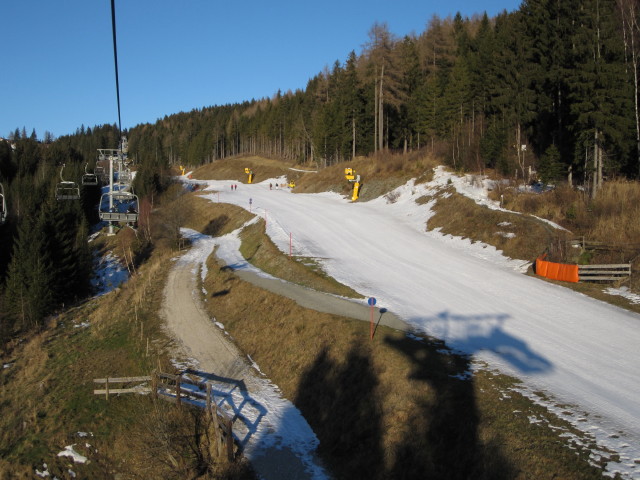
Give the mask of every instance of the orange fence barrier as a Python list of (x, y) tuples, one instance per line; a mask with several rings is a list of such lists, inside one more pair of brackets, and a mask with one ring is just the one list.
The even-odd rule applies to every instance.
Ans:
[(562, 264), (543, 260), (544, 256), (540, 258), (536, 259), (536, 274), (553, 280), (557, 280), (571, 282), (575, 283), (579, 281), (578, 265)]

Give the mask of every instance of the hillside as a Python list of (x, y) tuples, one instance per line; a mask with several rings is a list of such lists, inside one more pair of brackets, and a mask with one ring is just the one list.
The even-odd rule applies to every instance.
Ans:
[[(373, 478), (405, 478), (419, 471), (439, 475), (482, 478), (601, 478), (601, 469), (589, 463), (590, 449), (580, 445), (578, 430), (544, 406), (531, 402), (518, 390), (516, 380), (475, 366), (473, 378), (461, 382), (457, 377), (470, 369), (469, 357), (455, 355), (434, 338), (419, 342), (381, 326), (373, 343), (362, 323), (302, 308), (295, 303), (244, 282), (211, 257), (203, 284), (205, 292), (225, 292), (206, 302), (210, 315), (221, 321), (240, 346), (302, 411), (321, 441), (320, 455), (338, 478), (352, 478), (354, 473), (365, 471)], [(32, 472), (46, 462), (51, 473), (63, 477), (71, 462), (56, 454), (70, 444), (85, 444), (77, 432), (91, 432), (90, 447), (77, 446), (92, 462), (70, 467), (82, 478), (110, 478), (114, 473), (171, 477), (224, 475), (209, 468), (211, 459), (197, 455), (199, 445), (180, 441), (198, 430), (199, 419), (193, 411), (176, 417), (170, 405), (155, 405), (145, 397), (120, 397), (108, 401), (91, 395), (93, 377), (145, 374), (159, 366), (166, 370), (180, 368), (180, 354), (172, 350), (159, 316), (163, 285), (176, 253), (157, 248), (146, 262), (138, 264), (132, 279), (116, 291), (59, 314), (33, 341), (15, 342), (3, 362), (1, 399), (4, 410), (16, 412), (12, 417), (3, 416), (2, 432), (21, 431), (21, 436), (3, 435), (0, 445), (5, 475)], [(247, 220), (248, 212), (229, 205), (205, 202), (197, 192), (176, 197), (175, 190), (156, 212), (158, 218), (172, 211), (180, 213), (182, 225), (219, 236), (232, 231)], [(263, 223), (242, 239), (250, 257), (266, 271), (297, 271), (295, 281), (323, 288), (322, 272), (313, 267), (303, 268), (305, 254), (288, 259), (264, 236)], [(296, 189), (325, 190), (331, 182), (344, 191), (341, 168), (335, 167), (335, 174), (328, 169), (296, 177)], [(239, 182), (239, 196), (245, 189), (243, 168), (249, 159), (240, 159), (237, 177), (214, 171), (217, 162), (193, 174), (194, 178), (231, 178)], [(121, 247), (136, 244), (125, 229), (103, 247), (122, 255)], [(365, 179), (365, 187), (377, 183), (399, 186), (407, 180), (399, 173), (385, 176), (383, 167), (375, 180)], [(513, 258), (533, 259), (539, 252), (542, 242), (519, 246), (527, 254)], [(269, 163), (269, 176), (287, 175), (288, 166)], [(481, 217), (487, 209), (472, 206), (469, 218)], [(149, 425), (162, 425), (166, 436), (161, 439)], [(531, 228), (531, 234), (546, 238), (546, 228)], [(437, 199), (442, 207), (454, 195)], [(261, 167), (259, 159), (252, 159), (254, 169)], [(577, 435), (568, 441), (564, 436), (567, 432)], [(220, 165), (235, 170), (233, 163)], [(497, 225), (493, 217), (486, 224)]]

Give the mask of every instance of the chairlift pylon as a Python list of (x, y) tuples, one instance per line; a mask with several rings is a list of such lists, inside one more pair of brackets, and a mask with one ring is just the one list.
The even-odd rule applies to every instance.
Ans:
[(0, 184), (0, 225), (3, 225), (6, 221), (7, 214), (6, 201), (4, 193), (4, 188), (1, 182)]
[(76, 200), (80, 199), (80, 191), (79, 187), (77, 183), (72, 181), (65, 181), (62, 175), (65, 165), (63, 163), (60, 173), (61, 182), (57, 185), (56, 190), (56, 200)]
[(99, 183), (98, 177), (95, 172), (91, 173), (87, 171), (88, 161), (85, 165), (85, 172), (83, 176), (82, 177), (82, 184), (86, 186), (97, 186)]

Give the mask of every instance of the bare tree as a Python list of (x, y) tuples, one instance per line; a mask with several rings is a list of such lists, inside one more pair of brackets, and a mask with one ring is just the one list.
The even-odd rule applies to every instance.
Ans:
[(395, 86), (391, 76), (385, 77), (385, 66), (388, 73), (392, 70), (392, 53), (396, 40), (392, 33), (390, 32), (386, 23), (382, 24), (375, 22), (368, 34), (369, 40), (365, 47), (369, 61), (374, 64), (374, 92), (375, 106), (374, 119), (375, 123), (374, 132), (374, 147), (376, 151), (384, 149), (384, 109), (386, 94), (389, 94), (389, 101), (394, 97), (391, 93)]
[(634, 84), (634, 101), (635, 113), (636, 135), (636, 152), (638, 160), (638, 165), (640, 168), (640, 124), (639, 101), (639, 78), (638, 65), (640, 58), (640, 24), (638, 20), (640, 13), (640, 8), (638, 5), (638, 0), (616, 0), (621, 14), (626, 61), (631, 60), (632, 75)]

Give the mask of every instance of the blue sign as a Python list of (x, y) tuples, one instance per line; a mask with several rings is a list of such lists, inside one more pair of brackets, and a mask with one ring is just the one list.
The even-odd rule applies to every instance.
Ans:
[(249, 203), (251, 206), (252, 202), (252, 198), (249, 199)]
[(368, 305), (373, 306), (376, 304), (376, 299), (374, 297), (370, 297), (368, 300)]

